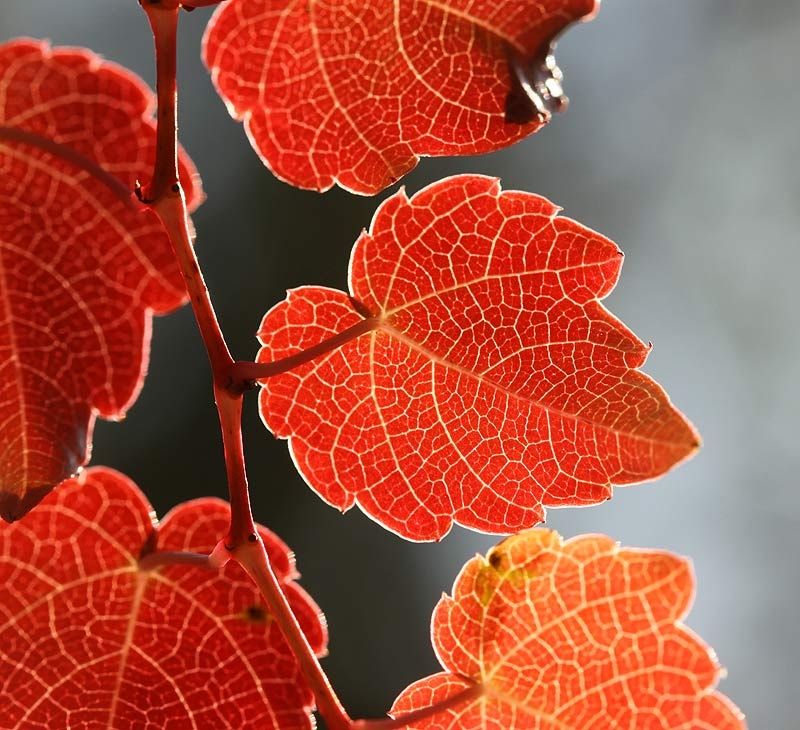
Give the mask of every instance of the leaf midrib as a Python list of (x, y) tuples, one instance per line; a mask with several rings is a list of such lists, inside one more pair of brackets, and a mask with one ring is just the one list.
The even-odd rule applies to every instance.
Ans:
[[(652, 438), (599, 423), (582, 415), (562, 410), (499, 384), (485, 375), (448, 360), (432, 351), (404, 332), (389, 324), (387, 320), (382, 318), (381, 323), (370, 334), (377, 332), (382, 332), (396, 339), (435, 363), (485, 384), (511, 398), (541, 409), (549, 414), (568, 420), (576, 421), (617, 436), (626, 436), (648, 444), (667, 445), (681, 445), (679, 443)], [(631, 368), (627, 370), (639, 373), (643, 377), (647, 378), (646, 374), (635, 368)], [(374, 369), (375, 362), (371, 356), (370, 361), (370, 370)]]

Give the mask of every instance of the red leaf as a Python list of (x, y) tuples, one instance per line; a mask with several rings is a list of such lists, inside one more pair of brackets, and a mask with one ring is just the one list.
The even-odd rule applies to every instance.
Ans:
[[(152, 509), (136, 486), (120, 473), (97, 467), (53, 490), (28, 519), (0, 530), (0, 583), (6, 587), (0, 610), (0, 667), (4, 728), (151, 727), (155, 728), (277, 726), (283, 730), (312, 728), (312, 696), (277, 626), (267, 616), (258, 592), (240, 566), (230, 562), (222, 572), (178, 564), (144, 572), (137, 567), (140, 557), (154, 549), (209, 553), (228, 528), (229, 508), (225, 502), (206, 498), (183, 504), (168, 514), (156, 530)], [(296, 583), (293, 557), (284, 543), (265, 528), (259, 528), (273, 566), (315, 652), (322, 653), (328, 637), (318, 607)]]
[[(390, 712), (397, 717), (450, 699), (449, 708), (407, 727), (419, 730), (475, 729), (488, 730), (606, 730), (613, 727), (634, 730), (744, 730), (742, 713), (724, 696), (713, 690), (721, 674), (712, 650), (680, 623), (689, 610), (694, 590), (691, 568), (687, 560), (662, 552), (620, 548), (608, 537), (593, 535), (565, 541), (549, 530), (533, 530), (502, 541), (483, 558), (478, 556), (467, 563), (454, 584), (452, 596), (442, 596), (432, 619), (432, 641), (445, 672), (415, 682), (400, 695)], [(459, 702), (454, 695), (469, 689), (471, 697)]]
[[(23, 40), (0, 45), (0, 249), (0, 417), (3, 433), (0, 449), (0, 515), (8, 521), (21, 517), (53, 487), (88, 461), (94, 417), (120, 418), (136, 398), (146, 371), (152, 314), (169, 312), (186, 300), (182, 277), (167, 237), (155, 215), (120, 200), (120, 193), (151, 174), (155, 148), (154, 96), (137, 77), (83, 49), (52, 49), (43, 42)], [(196, 208), (202, 196), (194, 169), (186, 154), (181, 157), (181, 175), (190, 205)]]
[(566, 101), (560, 89), (560, 74), (551, 56), (553, 40), (569, 25), (596, 12), (600, 0), (521, 0), (515, 3), (484, 0), (446, 0), (437, 3), (342, 0), (325, 4), (272, 0), (230, 0), (218, 8), (209, 25), (204, 42), (204, 58), (217, 88), (234, 117), (244, 121), (249, 138), (265, 163), (279, 178), (299, 187), (326, 190), (335, 184), (359, 193), (376, 193), (415, 167), (420, 156), (464, 155), (491, 151), (511, 144), (540, 128)]
[[(402, 191), (385, 201), (354, 247), (350, 264), (350, 289), (359, 309), (377, 316), (378, 328), (307, 364), (263, 382), (261, 416), (276, 436), (289, 439), (294, 462), (306, 480), (325, 500), (345, 511), (356, 503), (373, 518), (411, 540), (439, 539), (453, 522), (489, 532), (515, 532), (543, 520), (543, 506), (594, 504), (611, 497), (611, 486), (655, 478), (695, 450), (698, 436), (655, 382), (635, 369), (643, 364), (649, 349), (597, 302), (614, 288), (623, 258), (615, 244), (572, 220), (556, 217), (557, 209), (543, 198), (520, 192), (501, 192), (498, 181), (480, 176), (457, 176), (432, 185), (409, 200)], [(263, 318), (259, 361), (273, 361), (305, 349), (363, 320), (346, 293), (315, 287), (295, 289)]]

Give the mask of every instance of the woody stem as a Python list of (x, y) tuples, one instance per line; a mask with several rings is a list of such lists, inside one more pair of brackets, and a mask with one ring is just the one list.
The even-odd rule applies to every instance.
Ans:
[[(241, 424), (243, 387), (232, 376), (233, 361), (218, 322), (194, 251), (185, 196), (178, 177), (176, 53), (178, 15), (181, 5), (180, 0), (141, 0), (154, 34), (157, 72), (158, 120), (156, 158), (152, 182), (140, 191), (141, 197), (159, 217), (170, 239), (180, 266), (213, 372), (214, 392), (222, 431), (231, 507), (231, 524), (223, 546), (229, 557), (238, 561), (249, 573), (261, 591), (273, 617), (283, 633), (306, 677), (319, 708), (332, 730), (346, 730), (351, 724), (295, 617), (270, 565), (266, 551), (256, 529), (251, 510), (243, 449)], [(216, 550), (210, 559), (216, 563), (225, 562)]]

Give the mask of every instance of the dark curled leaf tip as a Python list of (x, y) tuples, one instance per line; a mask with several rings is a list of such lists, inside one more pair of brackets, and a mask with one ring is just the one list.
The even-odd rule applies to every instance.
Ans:
[(510, 47), (506, 47), (511, 88), (506, 98), (505, 107), (505, 122), (511, 124), (527, 124), (537, 119), (542, 123), (547, 123), (554, 113), (564, 111), (569, 104), (562, 87), (563, 74), (556, 64), (553, 52), (555, 47), (554, 43), (545, 47), (529, 61), (524, 60)]
[(503, 560), (503, 556), (500, 552), (496, 550), (491, 550), (488, 556), (488, 560), (489, 564), (493, 569), (498, 570), (501, 566)]

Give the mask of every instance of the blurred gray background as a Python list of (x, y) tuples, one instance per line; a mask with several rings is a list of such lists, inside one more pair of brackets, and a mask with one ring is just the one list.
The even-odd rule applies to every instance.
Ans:
[[(606, 0), (596, 21), (570, 30), (557, 52), (572, 107), (541, 133), (502, 153), (471, 159), (425, 160), (404, 182), (409, 192), (454, 171), (500, 175), (505, 188), (537, 191), (563, 206), (565, 213), (613, 238), (627, 254), (622, 279), (606, 304), (654, 348), (645, 370), (661, 382), (706, 440), (698, 457), (656, 483), (620, 489), (613, 500), (596, 508), (549, 511), (548, 523), (567, 537), (589, 531), (607, 533), (627, 545), (670, 549), (693, 558), (699, 590), (688, 624), (714, 646), (729, 675), (720, 686), (747, 713), (750, 729), (796, 729), (800, 655), (800, 517), (798, 422), (800, 407), (797, 277), (800, 266), (800, 4), (795, 0)], [(295, 549), (304, 584), (325, 611), (331, 630), (330, 654), (323, 664), (353, 717), (381, 716), (405, 684), (438, 668), (427, 639), (430, 611), (466, 559), (497, 540), (456, 528), (440, 545), (407, 544), (355, 511), (343, 516), (320, 501), (294, 472), (286, 448), (261, 426), (251, 394), (245, 416), (246, 445), (256, 516)], [(358, 198), (337, 190), (324, 195), (298, 191), (274, 180), (252, 153), (238, 124), (229, 119), (199, 60), (199, 39), (211, 11), (183, 15), (180, 64), (181, 138), (203, 175), (208, 200), (195, 216), (198, 250), (220, 319), (236, 358), (252, 358), (257, 348), (253, 335), (264, 312), (291, 287), (310, 283), (344, 287), (349, 248), (381, 199)], [(155, 323), (150, 375), (141, 396), (123, 424), (98, 423), (93, 462), (119, 468), (140, 483), (161, 515), (180, 500), (225, 492), (224, 466), (206, 359), (190, 311), (186, 309)], [(137, 0), (0, 0), (1, 39), (21, 35), (50, 38), (54, 44), (85, 45), (153, 80), (151, 38)]]

